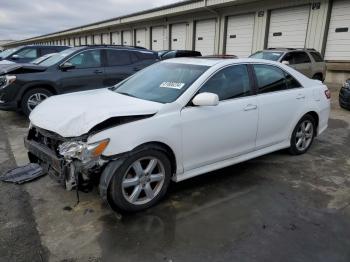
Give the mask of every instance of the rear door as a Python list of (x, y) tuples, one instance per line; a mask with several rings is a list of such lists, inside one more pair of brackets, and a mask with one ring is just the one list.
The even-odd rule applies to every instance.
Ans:
[(307, 53), (303, 51), (297, 51), (293, 52), (290, 52), (286, 54), (285, 55), (282, 59), (282, 61), (287, 61), (289, 62), (289, 66), (302, 73), (308, 77), (312, 78), (312, 65), (311, 60)]
[(257, 64), (253, 66), (257, 81), (258, 95), (257, 97), (259, 110), (259, 119), (256, 145), (257, 149), (267, 147), (286, 141), (290, 138), (291, 123), (295, 123), (296, 118), (300, 115), (305, 105), (306, 97), (305, 91), (298, 81), (278, 67), (264, 64)]
[(106, 57), (107, 63), (105, 73), (104, 86), (112, 86), (118, 83), (131, 75), (137, 71), (137, 68), (133, 64), (137, 62), (137, 58), (131, 51), (127, 50), (107, 49), (106, 52)]
[(105, 69), (102, 65), (102, 58), (100, 49), (89, 49), (81, 52), (75, 55), (71, 58), (65, 61), (72, 64), (74, 68), (66, 70), (60, 70), (57, 77), (60, 79), (60, 89), (62, 93), (87, 90), (91, 89), (95, 89), (104, 87), (103, 82), (105, 75)]

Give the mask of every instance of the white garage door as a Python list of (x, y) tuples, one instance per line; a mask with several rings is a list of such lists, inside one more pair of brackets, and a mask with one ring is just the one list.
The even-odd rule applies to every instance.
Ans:
[(121, 44), (126, 45), (132, 45), (132, 35), (131, 31), (123, 31), (122, 34), (123, 43)]
[(184, 23), (180, 23), (182, 24), (173, 24), (171, 27), (171, 46), (170, 48), (174, 50), (184, 50), (186, 49), (187, 31), (187, 25)]
[(213, 55), (215, 52), (215, 33), (216, 23), (215, 19), (209, 19), (211, 20), (197, 21), (196, 24), (195, 45), (195, 49), (196, 51), (200, 51), (203, 55)]
[(79, 37), (75, 37), (74, 40), (74, 46), (79, 46), (80, 45), (79, 40), (80, 40)]
[(80, 39), (81, 46), (82, 45), (86, 45), (86, 37), (85, 36), (81, 36)]
[(109, 45), (110, 43), (110, 34), (109, 33), (106, 33), (102, 34), (102, 44), (104, 44)]
[(239, 58), (244, 57), (248, 57), (252, 52), (253, 37), (254, 25), (254, 14), (249, 14), (245, 15), (228, 17), (227, 24), (226, 48), (226, 54), (239, 56)]
[(165, 28), (162, 26), (158, 26), (160, 27), (153, 27), (152, 30), (152, 50), (158, 51), (160, 50), (164, 50), (165, 48)]
[(95, 36), (94, 34), (94, 44), (96, 45), (100, 45), (101, 43), (101, 35), (100, 34), (96, 34)]
[(137, 29), (135, 35), (136, 36), (135, 43), (136, 46), (145, 47), (146, 47), (146, 29), (142, 28), (144, 29)]
[(112, 44), (115, 45), (119, 45), (121, 44), (120, 33), (118, 32), (113, 32), (112, 35)]
[(282, 9), (272, 10), (270, 20), (270, 24), (268, 42), (268, 47), (280, 47), (301, 48), (305, 48), (305, 43), (307, 31), (308, 19), (309, 19), (310, 7), (309, 5), (295, 7)]
[(86, 40), (87, 45), (92, 45), (92, 36), (88, 36), (87, 35)]
[(335, 1), (333, 5), (331, 16), (326, 47), (325, 58), (327, 60), (350, 60), (350, 0), (344, 1)]

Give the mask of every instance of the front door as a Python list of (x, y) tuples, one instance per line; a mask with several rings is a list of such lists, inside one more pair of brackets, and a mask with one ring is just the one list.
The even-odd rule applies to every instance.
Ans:
[(82, 91), (91, 89), (95, 89), (104, 87), (103, 82), (105, 75), (105, 69), (101, 63), (101, 50), (88, 50), (80, 53), (74, 56), (65, 62), (71, 63), (75, 67), (67, 70), (60, 71), (59, 76), (61, 89), (63, 93), (78, 91)]
[(198, 107), (190, 105), (184, 108), (181, 113), (183, 156), (184, 170), (187, 171), (230, 158), (253, 151), (255, 147), (258, 117), (257, 97), (252, 92), (247, 65), (236, 65), (227, 67), (218, 72), (205, 83), (198, 92), (208, 92), (218, 94), (220, 102), (217, 106)]

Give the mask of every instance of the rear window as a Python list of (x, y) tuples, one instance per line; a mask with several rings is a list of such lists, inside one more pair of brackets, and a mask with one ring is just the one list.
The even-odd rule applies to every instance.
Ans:
[(250, 56), (250, 58), (263, 59), (274, 61), (278, 61), (279, 59), (283, 54), (283, 52), (265, 51), (258, 51)]
[(315, 61), (316, 62), (322, 62), (324, 61), (323, 58), (320, 53), (316, 52), (312, 52), (310, 53), (313, 58)]

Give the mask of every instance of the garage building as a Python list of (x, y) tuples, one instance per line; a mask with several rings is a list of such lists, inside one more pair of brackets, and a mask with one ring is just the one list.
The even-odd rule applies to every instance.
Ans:
[(111, 19), (37, 37), (9, 43), (4, 47), (9, 47), (27, 44), (68, 44), (72, 46), (98, 44), (133, 45), (141, 46), (155, 50), (174, 49), (181, 49), (198, 50), (204, 55), (229, 54), (246, 57), (259, 50), (266, 48), (284, 47), (291, 48), (313, 48), (322, 53), (325, 57), (328, 69), (327, 80), (335, 82), (341, 82), (346, 78), (350, 77), (350, 0), (296, 0), (290, 1), (266, 0), (188, 0), (177, 3)]

